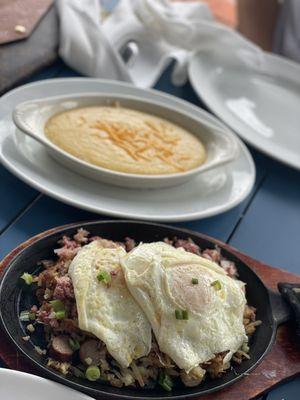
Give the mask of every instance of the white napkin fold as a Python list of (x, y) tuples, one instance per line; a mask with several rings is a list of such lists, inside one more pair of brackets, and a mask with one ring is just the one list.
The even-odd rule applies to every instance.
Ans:
[(285, 0), (282, 6), (280, 17), (275, 31), (274, 40), (274, 52), (278, 53), (294, 60), (300, 62), (300, 0)]
[(84, 75), (119, 80), (130, 81), (130, 77), (122, 61), (120, 56), (111, 46), (103, 32), (100, 20), (101, 12), (101, 8), (98, 0), (58, 0), (57, 5), (60, 22), (60, 32), (59, 53), (62, 59), (72, 68)]
[[(226, 46), (237, 46), (246, 47), (251, 52), (260, 53), (260, 49), (232, 29), (214, 21), (209, 8), (206, 4), (198, 2), (170, 2), (166, 0), (120, 0), (109, 16), (101, 21), (101, 14), (103, 10), (98, 0), (56, 0), (60, 19), (60, 42), (59, 53), (62, 59), (72, 68), (84, 75), (95, 77), (127, 81), (141, 87), (150, 87), (154, 85), (164, 70), (171, 61), (175, 60), (172, 76), (173, 83), (177, 85), (184, 84), (187, 78), (187, 66), (189, 58), (195, 51), (209, 46), (211, 41), (220, 41)], [(123, 59), (120, 53), (130, 42), (134, 44), (136, 51), (128, 64)]]

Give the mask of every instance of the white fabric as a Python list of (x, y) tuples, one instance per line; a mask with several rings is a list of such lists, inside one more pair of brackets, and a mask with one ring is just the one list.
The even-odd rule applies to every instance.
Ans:
[(285, 0), (282, 6), (281, 14), (279, 19), (275, 33), (274, 42), (274, 51), (278, 53), (294, 60), (300, 62), (300, 0)]
[[(251, 52), (261, 52), (258, 48), (231, 29), (214, 21), (209, 8), (206, 4), (196, 2), (172, 3), (167, 0), (121, 0), (108, 17), (101, 21), (101, 7), (98, 0), (56, 0), (60, 19), (60, 42), (59, 53), (63, 60), (72, 68), (84, 75), (103, 78), (127, 81), (141, 87), (150, 87), (154, 85), (170, 61), (175, 60), (172, 76), (173, 83), (177, 85), (185, 84), (187, 76), (187, 66), (189, 58), (193, 52), (209, 45), (211, 40), (217, 40), (223, 42), (227, 46), (247, 46)], [(120, 54), (120, 50), (130, 41), (137, 43), (138, 53), (135, 58), (129, 64), (125, 64)]]

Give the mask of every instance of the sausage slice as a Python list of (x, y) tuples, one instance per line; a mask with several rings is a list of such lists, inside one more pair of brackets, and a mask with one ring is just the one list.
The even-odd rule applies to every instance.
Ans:
[(54, 358), (62, 362), (69, 361), (71, 360), (73, 354), (73, 350), (71, 348), (69, 344), (69, 337), (65, 335), (59, 335), (61, 336), (57, 336), (52, 339), (51, 348), (51, 352)]
[(86, 365), (99, 365), (102, 357), (101, 348), (101, 343), (97, 340), (93, 339), (89, 339), (82, 343), (80, 348), (79, 355), (81, 362)]

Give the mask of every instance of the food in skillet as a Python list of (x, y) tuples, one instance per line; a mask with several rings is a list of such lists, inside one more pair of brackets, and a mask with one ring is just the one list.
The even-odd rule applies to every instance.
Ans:
[(27, 333), (23, 340), (30, 340), (30, 336), (42, 323), (47, 345), (45, 349), (36, 348), (39, 353), (46, 353), (48, 366), (66, 374), (71, 374), (93, 381), (103, 381), (115, 386), (153, 387), (158, 384), (168, 391), (181, 380), (185, 386), (197, 386), (205, 379), (217, 378), (233, 365), (249, 358), (248, 338), (253, 334), (260, 322), (255, 320), (255, 309), (247, 305), (244, 290), (244, 284), (238, 280), (234, 263), (224, 259), (218, 249), (207, 249), (202, 251), (191, 240), (167, 239), (163, 242), (141, 244), (137, 246), (132, 239), (126, 238), (122, 244), (97, 237), (89, 238), (87, 231), (79, 230), (73, 238), (63, 237), (60, 242), (61, 248), (54, 250), (58, 259), (42, 261), (43, 269), (38, 275), (34, 276), (25, 273), (22, 277), (29, 285), (37, 285), (36, 293), (37, 301), (30, 310), (23, 311), (20, 317), (24, 322)]
[(144, 175), (151, 175), (168, 174), (184, 172), (198, 167), (206, 161), (206, 150), (201, 141), (194, 135), (181, 127), (166, 120), (146, 113), (121, 107), (103, 106), (94, 106), (69, 110), (56, 114), (47, 121), (45, 128), (45, 133), (48, 139), (63, 150), (80, 159), (96, 166), (120, 172)]

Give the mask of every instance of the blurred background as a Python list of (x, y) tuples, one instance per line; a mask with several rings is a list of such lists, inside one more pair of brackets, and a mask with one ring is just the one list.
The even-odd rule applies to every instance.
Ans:
[[(46, 66), (51, 65), (58, 57), (59, 29), (58, 15), (54, 6), (55, 0), (0, 0), (0, 94), (13, 87), (24, 79)], [(300, 36), (296, 25), (299, 0), (195, 0), (195, 2), (208, 4), (216, 20), (238, 31), (265, 50), (275, 52), (296, 60), (300, 60), (300, 50), (295, 53), (293, 42)], [(118, 0), (101, 0), (102, 7), (110, 11), (118, 4)]]

